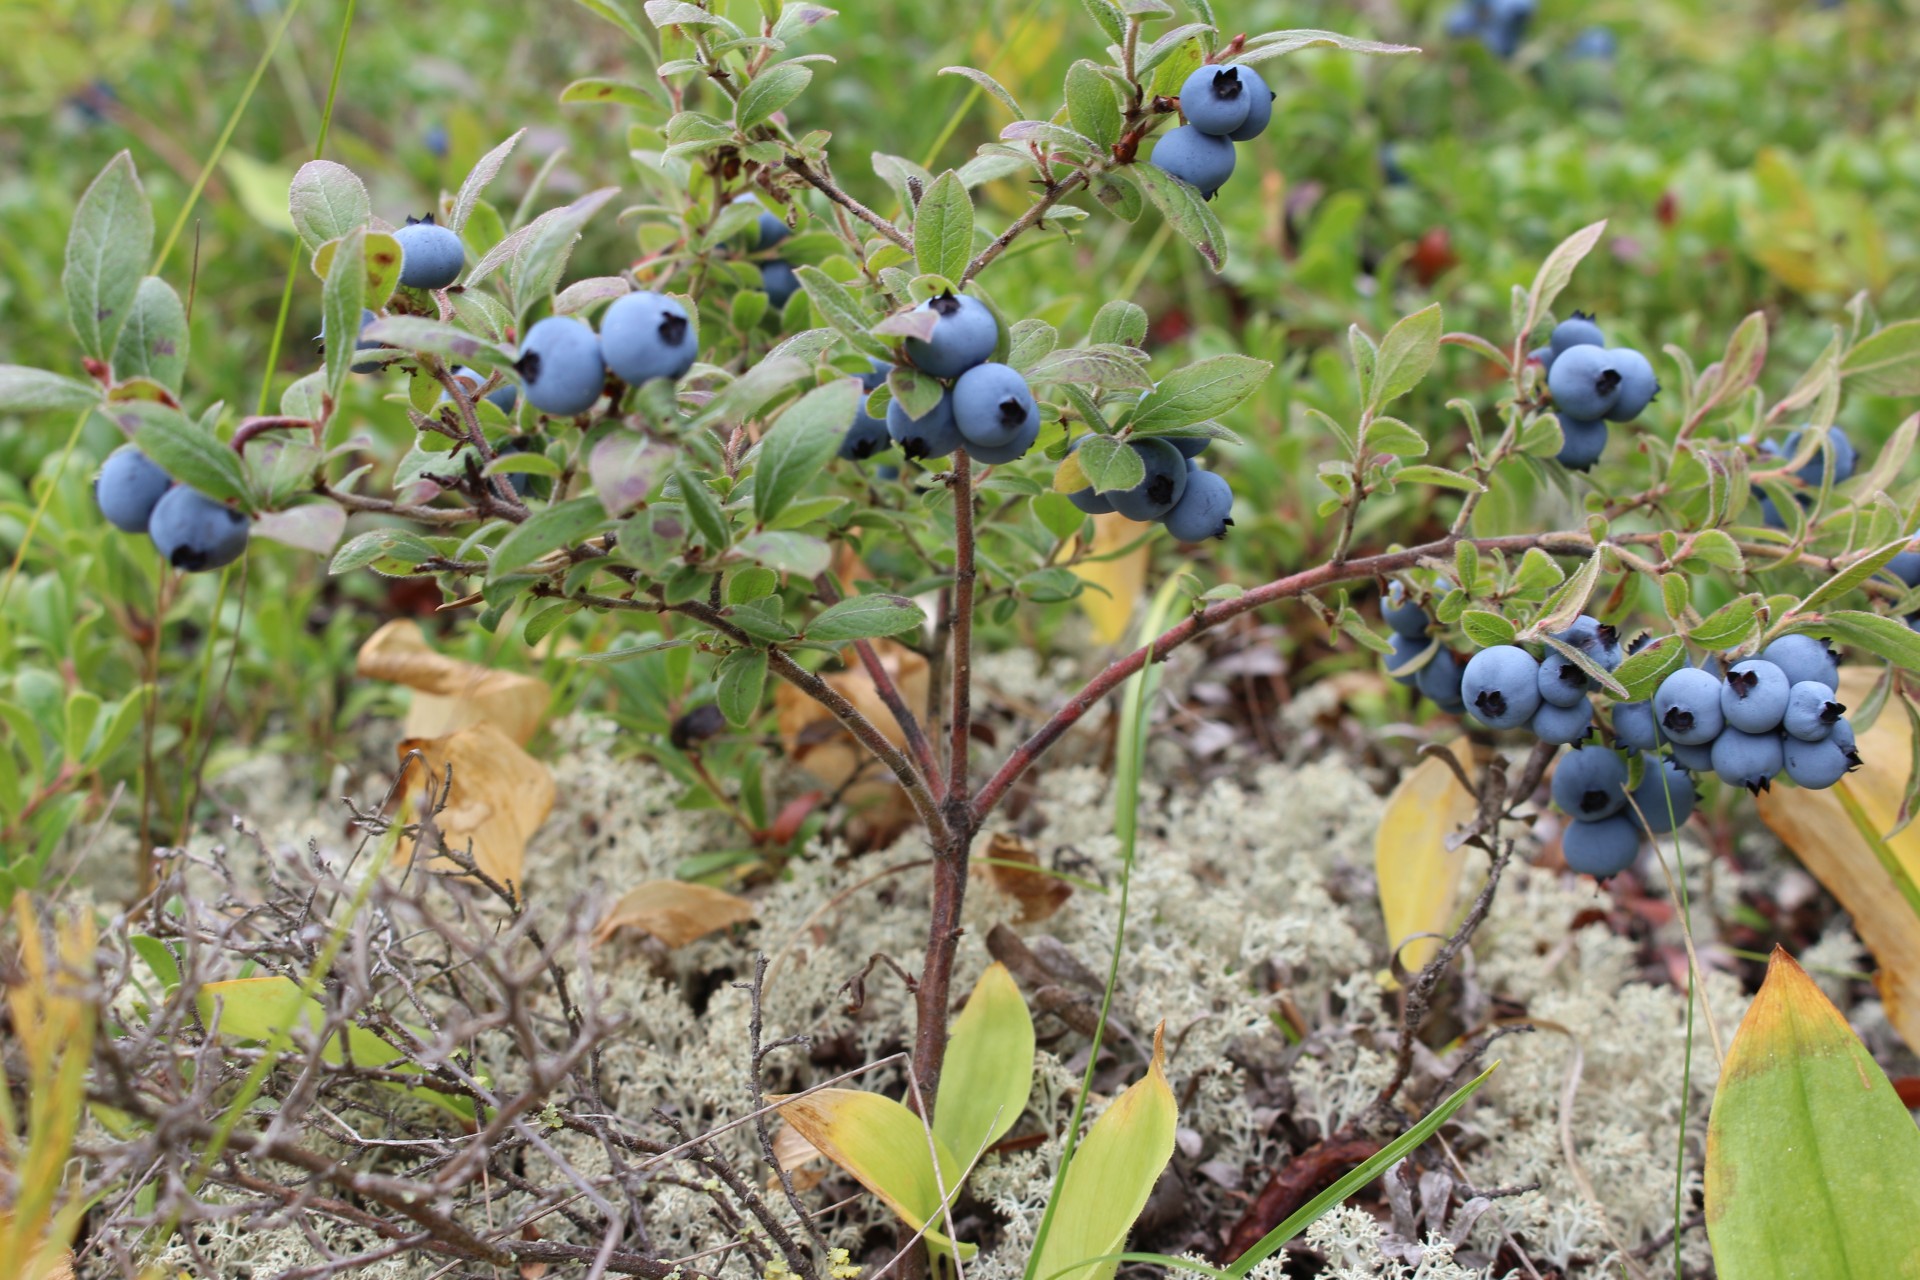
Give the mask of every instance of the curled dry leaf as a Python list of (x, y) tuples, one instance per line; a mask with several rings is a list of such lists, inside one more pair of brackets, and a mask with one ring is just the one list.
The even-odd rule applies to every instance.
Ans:
[(1132, 543), (1140, 543), (1129, 552), (1116, 558), (1087, 560), (1073, 566), (1073, 573), (1090, 587), (1078, 597), (1081, 609), (1090, 622), (1100, 644), (1115, 644), (1124, 636), (1145, 586), (1150, 546), (1144, 537), (1152, 527), (1113, 512), (1094, 516), (1095, 534), (1090, 554), (1095, 557), (1110, 556)]
[(433, 651), (419, 625), (403, 618), (387, 623), (365, 642), (357, 657), (358, 674), (403, 685), (415, 692), (403, 731), (409, 739), (438, 739), (480, 722), (493, 724), (515, 743), (524, 746), (539, 730), (551, 698), (547, 684), (527, 675), (490, 669)]
[[(1432, 957), (1458, 914), (1465, 849), (1448, 849), (1448, 836), (1473, 817), (1478, 806), (1444, 759), (1429, 755), (1404, 776), (1389, 798), (1376, 833), (1374, 845), (1377, 881), (1389, 941), (1399, 948), (1398, 961), (1408, 972), (1418, 972)], [(1478, 776), (1469, 740), (1460, 737), (1447, 748), (1470, 779)]]
[[(797, 1192), (809, 1191), (824, 1181), (829, 1171), (823, 1154), (796, 1129), (788, 1125), (783, 1125), (774, 1130), (772, 1146), (779, 1168), (785, 1170)], [(781, 1191), (779, 1176), (769, 1175), (765, 1189), (771, 1194)]]
[[(984, 866), (985, 877), (995, 888), (1016, 900), (1021, 905), (1017, 923), (1028, 924), (1041, 922), (1054, 916), (1072, 895), (1072, 886), (1058, 877), (1041, 871), (1038, 857), (1023, 841), (1010, 833), (996, 833), (990, 839), (985, 856), (990, 861)], [(1007, 866), (1015, 862), (1022, 866)]]
[[(915, 820), (912, 806), (887, 772), (875, 763), (832, 716), (804, 694), (782, 680), (775, 688), (775, 704), (782, 745), (786, 755), (839, 796), (842, 806), (857, 816), (848, 833), (856, 847), (880, 847), (890, 843)], [(905, 747), (905, 737), (872, 680), (850, 649), (845, 652), (846, 669), (822, 677), (826, 683), (843, 695), (896, 746)], [(926, 659), (893, 641), (874, 641), (874, 650), (908, 706), (918, 714), (927, 706), (928, 670)]]
[[(494, 880), (519, 888), (522, 883), (526, 842), (550, 813), (557, 791), (550, 771), (492, 722), (480, 722), (441, 738), (403, 740), (398, 750), (403, 761), (414, 750), (420, 751), (437, 787), (452, 766), (452, 794), (436, 821), (449, 849), (471, 848), (476, 865)], [(419, 762), (410, 764), (406, 791), (417, 809), (426, 784)], [(451, 870), (442, 860), (429, 863), (428, 870)], [(401, 855), (410, 859), (414, 850), (403, 844)]]
[(636, 927), (645, 930), (669, 948), (679, 948), (703, 936), (753, 918), (754, 910), (748, 901), (711, 886), (675, 880), (647, 881), (627, 891), (614, 903), (595, 930), (595, 942), (603, 942), (621, 927)]
[[(1880, 967), (1874, 979), (1891, 1021), (1910, 1045), (1920, 1049), (1920, 919), (1848, 811), (1844, 799), (1854, 800), (1872, 830), (1881, 834), (1894, 828), (1913, 761), (1907, 721), (1890, 704), (1870, 730), (1858, 737), (1863, 764), (1829, 792), (1780, 787), (1757, 797), (1761, 818), (1852, 916), (1853, 927)], [(1920, 825), (1914, 823), (1884, 842), (1911, 880), (1920, 881)], [(1839, 700), (1850, 707), (1863, 704), (1876, 673), (1849, 669), (1842, 677)]]

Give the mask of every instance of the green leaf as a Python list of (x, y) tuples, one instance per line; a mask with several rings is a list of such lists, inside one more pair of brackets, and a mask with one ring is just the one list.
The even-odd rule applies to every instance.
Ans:
[(788, 531), (762, 531), (745, 535), (734, 544), (732, 555), (755, 561), (770, 568), (810, 579), (826, 571), (831, 562), (831, 549), (826, 542), (816, 537)]
[(1145, 479), (1145, 469), (1138, 452), (1112, 437), (1094, 435), (1088, 437), (1069, 461), (1075, 462), (1087, 482), (1098, 492), (1132, 489)]
[(783, 412), (757, 448), (753, 492), (754, 514), (762, 525), (771, 520), (803, 492), (811, 489), (835, 452), (863, 397), (858, 379), (843, 378), (814, 389)]
[(919, 606), (905, 596), (882, 594), (868, 594), (843, 600), (827, 608), (805, 627), (805, 639), (815, 643), (837, 646), (856, 640), (897, 635), (917, 630), (925, 625), (926, 618)]
[(539, 511), (513, 529), (493, 551), (489, 579), (497, 580), (562, 547), (574, 544), (607, 523), (606, 511), (597, 498), (589, 496), (572, 499)]
[(1248, 64), (1256, 63), (1310, 47), (1333, 47), (1347, 52), (1368, 55), (1404, 55), (1421, 52), (1417, 47), (1385, 43), (1352, 37), (1329, 31), (1297, 29), (1271, 33), (1251, 39), (1233, 61)]
[(523, 127), (482, 157), (463, 181), (454, 199), (446, 225), (458, 234), (464, 232), (469, 220), (480, 203), (483, 191), (498, 173), (526, 131)]
[(995, 962), (982, 974), (960, 1015), (952, 1023), (934, 1109), (934, 1133), (948, 1148), (970, 1162), (1010, 1131), (1026, 1107), (1032, 1090), (1035, 1034), (1031, 1016), (1016, 984), (1003, 964)]
[(1109, 148), (1120, 139), (1123, 127), (1123, 118), (1114, 86), (1093, 63), (1081, 59), (1068, 69), (1065, 85), (1066, 104), (1075, 130), (1105, 148)]
[(1865, 648), (1909, 671), (1920, 671), (1920, 635), (1907, 626), (1903, 620), (1863, 611), (1839, 611), (1795, 620), (1784, 631), (1816, 633)]
[(767, 67), (747, 85), (735, 105), (735, 128), (744, 133), (760, 124), (792, 102), (811, 83), (812, 69), (804, 64), (788, 62)]
[(1228, 251), (1224, 229), (1197, 189), (1150, 164), (1135, 164), (1128, 172), (1172, 227), (1204, 257), (1216, 272), (1223, 270)]
[(527, 236), (513, 256), (508, 272), (517, 316), (522, 316), (537, 302), (549, 297), (555, 290), (574, 246), (587, 222), (618, 193), (619, 188), (607, 187), (589, 193), (560, 208), (545, 213), (527, 228)]
[(974, 234), (974, 209), (964, 181), (952, 170), (941, 175), (924, 193), (914, 217), (914, 244), (917, 264), (921, 273), (941, 276), (957, 284), (963, 281), (972, 253)]
[[(958, 1196), (966, 1168), (938, 1136), (929, 1133), (918, 1116), (901, 1104), (876, 1093), (824, 1087), (780, 1104), (779, 1114), (813, 1146), (880, 1199), (915, 1232), (944, 1217), (942, 1187), (950, 1201)], [(952, 1243), (931, 1228), (925, 1238), (938, 1245)], [(960, 1246), (962, 1256), (971, 1256), (972, 1246)]]
[(1230, 354), (1208, 358), (1168, 375), (1142, 398), (1132, 420), (1132, 429), (1141, 435), (1167, 431), (1224, 415), (1252, 395), (1272, 372), (1272, 363), (1242, 355)]
[(1382, 340), (1378, 352), (1369, 411), (1374, 412), (1415, 387), (1425, 378), (1438, 357), (1443, 326), (1441, 305), (1436, 303), (1398, 321)]
[(1762, 598), (1756, 594), (1738, 596), (1713, 612), (1698, 625), (1688, 630), (1688, 638), (1702, 647), (1717, 651), (1736, 647), (1755, 631), (1755, 621)]
[(1847, 594), (1861, 586), (1878, 573), (1894, 558), (1907, 549), (1910, 539), (1904, 536), (1897, 541), (1889, 543), (1871, 552), (1817, 587), (1796, 606), (1795, 612), (1809, 611)]
[(1517, 633), (1513, 624), (1502, 615), (1484, 610), (1466, 610), (1460, 620), (1460, 626), (1469, 639), (1477, 646), (1483, 648), (1513, 643)]
[(333, 252), (324, 278), (323, 303), (325, 346), (326, 393), (337, 404), (340, 400), (354, 361), (365, 301), (366, 279), (365, 241), (367, 232), (356, 229), (332, 242)]
[(695, 418), (693, 425), (702, 426), (740, 423), (755, 416), (769, 403), (789, 387), (812, 376), (812, 366), (802, 359), (769, 353), (738, 378), (721, 389)]
[(769, 659), (767, 650), (759, 648), (737, 649), (722, 659), (716, 671), (716, 698), (718, 706), (729, 723), (735, 726), (743, 726), (750, 722), (759, 707), (764, 690)]
[(1566, 629), (1582, 613), (1597, 583), (1602, 556), (1596, 552), (1587, 557), (1574, 574), (1561, 584), (1547, 600), (1541, 614), (1528, 629), (1529, 637)]
[(1695, 411), (1696, 416), (1734, 402), (1756, 383), (1765, 363), (1768, 350), (1768, 333), (1765, 313), (1756, 311), (1746, 317), (1731, 336), (1714, 377), (1699, 389), (1704, 401)]
[(731, 533), (727, 519), (717, 499), (704, 483), (685, 468), (676, 469), (677, 489), (693, 524), (707, 544), (716, 551), (725, 551), (731, 543)]
[(1432, 465), (1420, 464), (1401, 468), (1392, 475), (1393, 480), (1397, 483), (1423, 483), (1465, 492), (1485, 492), (1484, 486), (1471, 477), (1459, 472)]
[(941, 67), (937, 74), (962, 76), (970, 80), (993, 97), (1012, 114), (1016, 120), (1024, 119), (1026, 114), (1012, 94), (990, 74), (972, 67), (956, 65)]
[[(1688, 561), (1701, 560), (1708, 566), (1736, 573), (1744, 572), (1744, 557), (1734, 539), (1722, 529), (1708, 529), (1694, 535), (1686, 553)], [(1693, 565), (1684, 565), (1690, 573), (1698, 571)]]
[(1089, 343), (1094, 345), (1109, 344), (1138, 347), (1145, 341), (1149, 325), (1149, 317), (1144, 309), (1130, 301), (1116, 299), (1105, 303), (1095, 315), (1089, 334)]
[(97, 383), (70, 378), (39, 369), (18, 365), (0, 364), (0, 413), (29, 413), (51, 411), (76, 410), (100, 401), (105, 393)]
[(116, 378), (147, 377), (178, 394), (186, 370), (190, 332), (184, 306), (175, 290), (161, 278), (148, 276), (139, 283), (127, 321), (116, 342), (111, 363)]
[(1848, 350), (1839, 367), (1842, 376), (1851, 380), (1855, 389), (1873, 394), (1896, 396), (1920, 395), (1920, 320), (1905, 320), (1887, 326), (1861, 340)]
[(325, 159), (305, 163), (294, 175), (289, 191), (289, 208), (293, 224), (308, 249), (313, 250), (328, 241), (338, 239), (369, 224), (373, 213), (370, 198), (362, 181), (346, 166)]
[(625, 81), (597, 77), (575, 80), (563, 89), (558, 100), (562, 104), (596, 104), (619, 105), (636, 108), (654, 118), (658, 118), (665, 112), (662, 103), (643, 86)]
[(161, 984), (164, 992), (170, 993), (181, 985), (181, 976), (177, 960), (163, 942), (151, 936), (134, 934), (129, 936), (129, 943)]
[(575, 0), (584, 8), (619, 28), (652, 57), (653, 43), (628, 13), (624, 4), (617, 0)]
[(1687, 663), (1686, 646), (1676, 637), (1669, 636), (1658, 639), (1626, 658), (1614, 673), (1614, 677), (1625, 689), (1630, 701), (1643, 701), (1651, 697), (1665, 679)]
[(225, 444), (187, 418), (179, 411), (151, 401), (120, 401), (101, 410), (132, 434), (136, 446), (173, 478), (219, 500), (240, 497), (245, 485), (240, 459)]
[(1382, 453), (1398, 457), (1420, 457), (1428, 453), (1429, 445), (1425, 438), (1408, 424), (1396, 418), (1380, 417), (1368, 423), (1363, 439), (1363, 448), (1370, 453)]
[(111, 355), (145, 273), (154, 235), (153, 213), (129, 152), (122, 151), (108, 163), (80, 199), (68, 237), (62, 281), (67, 300), (70, 322), (85, 354), (102, 362)]
[(505, 348), (480, 338), (453, 325), (424, 317), (395, 315), (377, 319), (363, 334), (364, 338), (407, 351), (447, 357), (458, 363), (466, 363), (476, 360), (511, 363), (511, 356)]
[(1119, 43), (1124, 39), (1125, 27), (1120, 15), (1110, 0), (1082, 0), (1082, 6), (1107, 38), (1114, 43)]
[(1584, 227), (1565, 239), (1544, 260), (1527, 295), (1526, 308), (1519, 335), (1523, 340), (1532, 333), (1570, 281), (1575, 269), (1597, 244), (1608, 224), (1603, 220)]
[(1760, 991), (1742, 1019), (1720, 1074), (1709, 1121), (1705, 1181), (1705, 1216), (1716, 1268), (1728, 1280), (1796, 1280), (1803, 1277), (1896, 1277), (1914, 1274), (1920, 1255), (1920, 1217), (1906, 1210), (1920, 1202), (1920, 1130), (1882, 1071), (1826, 996), (1784, 950), (1776, 948)]
[(384, 559), (399, 560), (411, 566), (436, 554), (431, 544), (412, 532), (396, 528), (378, 528), (358, 535), (341, 546), (336, 552), (330, 564), (329, 573), (336, 575), (364, 567)]
[(1035, 319), (1023, 319), (1011, 326), (1008, 332), (1009, 349), (1004, 363), (1022, 372), (1029, 370), (1038, 361), (1056, 348), (1058, 340), (1057, 330), (1047, 322)]
[(818, 267), (806, 265), (796, 268), (795, 272), (817, 315), (850, 341), (861, 353), (885, 359), (890, 358), (889, 350), (868, 332), (873, 322), (866, 309), (853, 293)]

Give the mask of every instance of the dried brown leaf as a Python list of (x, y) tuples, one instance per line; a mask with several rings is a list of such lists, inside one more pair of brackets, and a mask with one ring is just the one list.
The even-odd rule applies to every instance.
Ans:
[[(421, 752), (437, 787), (452, 765), (452, 790), (446, 807), (435, 820), (451, 850), (470, 847), (477, 867), (502, 884), (522, 885), (526, 843), (551, 811), (557, 791), (550, 771), (492, 722), (480, 722), (441, 738), (404, 740), (398, 749), (402, 758), (415, 749)], [(426, 782), (417, 763), (409, 767), (408, 792), (417, 802)], [(430, 870), (451, 869), (441, 860), (427, 864)], [(412, 848), (402, 848), (405, 857), (412, 857)]]
[[(1073, 889), (1069, 883), (1040, 869), (1041, 864), (1036, 854), (1018, 837), (1008, 833), (996, 833), (991, 837), (985, 855), (990, 861), (984, 867), (985, 877), (995, 888), (1013, 898), (1020, 904), (1019, 924), (1031, 924), (1041, 922), (1054, 916), (1072, 895)], [(1022, 866), (1007, 866), (1006, 863), (1018, 863)]]
[(638, 927), (655, 937), (670, 949), (681, 947), (708, 934), (753, 919), (754, 908), (748, 901), (711, 886), (676, 880), (647, 881), (627, 891), (614, 903), (595, 930), (595, 940), (602, 943), (621, 927)]
[(432, 739), (444, 737), (476, 723), (487, 722), (497, 726), (522, 747), (539, 731), (550, 701), (550, 690), (543, 681), (518, 673), (498, 671), (433, 651), (419, 625), (407, 619), (388, 622), (364, 643), (357, 657), (357, 672), (362, 676), (398, 683), (415, 691), (404, 729), (407, 738)]

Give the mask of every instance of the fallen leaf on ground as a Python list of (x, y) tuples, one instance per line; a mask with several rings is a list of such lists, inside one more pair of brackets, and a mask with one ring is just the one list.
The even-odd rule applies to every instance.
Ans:
[[(420, 751), (436, 788), (444, 781), (449, 764), (452, 768), (452, 791), (442, 812), (434, 819), (450, 850), (470, 848), (477, 867), (496, 881), (521, 888), (526, 843), (551, 811), (557, 791), (550, 771), (492, 722), (480, 722), (439, 738), (403, 740), (398, 749), (403, 761), (411, 751)], [(416, 806), (416, 821), (426, 816), (417, 810), (426, 785), (419, 762), (408, 765), (407, 792)], [(437, 858), (426, 865), (429, 870), (455, 870), (451, 864)], [(400, 852), (403, 859), (414, 857), (414, 847), (404, 843)]]
[[(1069, 883), (1042, 870), (1037, 856), (1019, 837), (1006, 833), (996, 833), (991, 837), (984, 857), (991, 860), (984, 865), (985, 877), (995, 888), (1013, 898), (1020, 904), (1019, 924), (1040, 923), (1056, 914), (1071, 896), (1073, 889)], [(1034, 869), (1003, 865), (1011, 862)]]
[(1071, 571), (1089, 587), (1077, 598), (1081, 609), (1092, 625), (1095, 638), (1102, 644), (1116, 644), (1124, 635), (1144, 589), (1150, 554), (1150, 543), (1142, 538), (1152, 527), (1112, 512), (1094, 516), (1095, 534), (1089, 554), (1105, 557), (1138, 540), (1141, 544), (1118, 558), (1086, 561), (1073, 565)]
[(417, 739), (439, 738), (484, 721), (496, 725), (517, 744), (524, 746), (537, 733), (546, 714), (552, 692), (544, 682), (523, 674), (495, 670), (438, 653), (430, 646), (420, 626), (404, 618), (385, 624), (361, 646), (357, 660), (358, 675), (404, 685), (415, 692), (404, 727), (404, 736)]
[[(1404, 776), (1386, 803), (1374, 843), (1377, 882), (1389, 943), (1400, 947), (1398, 958), (1408, 972), (1417, 972), (1432, 958), (1442, 939), (1414, 935), (1449, 933), (1459, 906), (1460, 884), (1465, 862), (1465, 848), (1448, 850), (1447, 837), (1476, 814), (1477, 801), (1464, 789), (1447, 761), (1430, 755)], [(1470, 741), (1459, 737), (1447, 748), (1470, 779), (1477, 775)]]
[(703, 936), (753, 918), (754, 910), (748, 901), (711, 886), (676, 880), (655, 880), (638, 885), (618, 898), (595, 929), (595, 942), (603, 942), (621, 927), (637, 927), (652, 935), (669, 948), (679, 948)]
[[(853, 825), (863, 829), (850, 840), (857, 847), (885, 846), (915, 820), (914, 810), (889, 773), (875, 762), (831, 714), (795, 687), (781, 680), (774, 689), (777, 723), (785, 755), (839, 796), (842, 806), (858, 817)], [(845, 651), (846, 668), (821, 678), (856, 707), (894, 746), (905, 747), (905, 736), (852, 649)], [(928, 692), (928, 667), (924, 657), (894, 642), (880, 639), (872, 645), (883, 667), (916, 717), (925, 714)], [(848, 785), (858, 772), (860, 780)]]
[[(824, 1155), (802, 1134), (788, 1124), (775, 1129), (772, 1143), (774, 1154), (780, 1168), (784, 1169), (797, 1192), (810, 1191), (824, 1180), (829, 1172)], [(768, 1177), (766, 1188), (769, 1193), (782, 1191), (778, 1174)]]

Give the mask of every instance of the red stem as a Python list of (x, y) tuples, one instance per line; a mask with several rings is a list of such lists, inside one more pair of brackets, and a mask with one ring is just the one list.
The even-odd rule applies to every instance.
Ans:
[(947, 797), (952, 804), (965, 804), (969, 798), (968, 775), (970, 732), (971, 643), (976, 565), (970, 459), (964, 449), (956, 452), (951, 484), (954, 503), (956, 546), (956, 570), (952, 616), (952, 640), (951, 705)]

